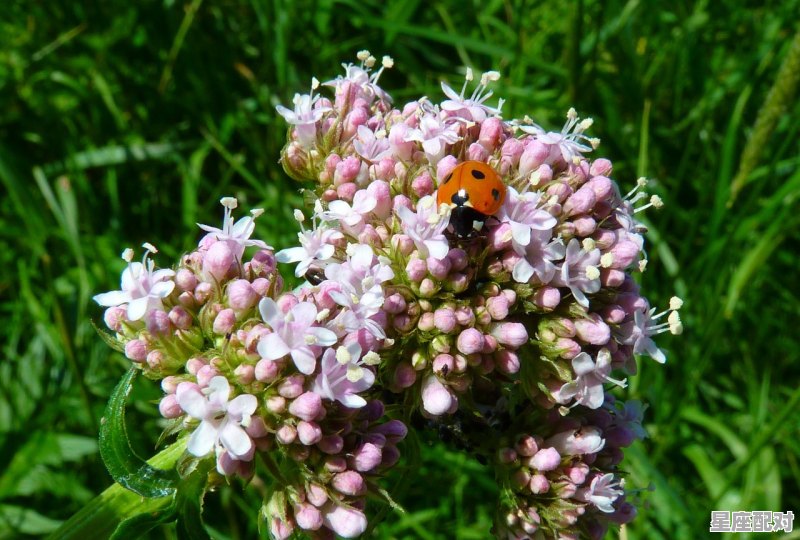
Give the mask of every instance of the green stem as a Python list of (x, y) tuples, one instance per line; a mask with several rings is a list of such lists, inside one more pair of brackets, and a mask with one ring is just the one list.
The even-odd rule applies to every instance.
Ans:
[[(89, 538), (109, 538), (120, 522), (131, 516), (147, 512), (152, 513), (171, 503), (172, 497), (165, 497), (154, 499), (144, 498), (124, 488), (118, 484), (113, 484), (75, 514), (50, 536), (48, 540), (85, 540)], [(167, 447), (148, 461), (149, 464), (160, 469), (171, 469), (185, 450), (185, 441), (179, 441)]]

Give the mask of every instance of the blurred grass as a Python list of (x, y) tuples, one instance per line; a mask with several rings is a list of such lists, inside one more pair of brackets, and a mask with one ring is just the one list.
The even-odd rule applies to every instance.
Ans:
[[(631, 485), (644, 488), (640, 517), (627, 529), (627, 538), (705, 538), (711, 510), (800, 510), (798, 325), (800, 321), (799, 239), (800, 106), (790, 98), (781, 103), (755, 163), (749, 163), (733, 206), (726, 205), (751, 131), (795, 35), (800, 2), (582, 0), (543, 4), (518, 0), (453, 1), (377, 0), (258, 1), (36, 2), (6, 0), (0, 24), (0, 104), (0, 337), (0, 539), (44, 535), (111, 483), (97, 455), (96, 428), (109, 392), (124, 371), (125, 361), (97, 338), (89, 322), (102, 316), (90, 295), (115, 287), (122, 263), (117, 257), (123, 248), (151, 240), (162, 250), (158, 261), (169, 262), (197, 241), (196, 222), (217, 222), (219, 196), (235, 193), (246, 207), (265, 207), (258, 232), (276, 246), (289, 246), (295, 237), (290, 210), (301, 202), (296, 186), (284, 176), (277, 161), (287, 128), (273, 107), (307, 88), (311, 77), (332, 78), (359, 48), (392, 55), (397, 63), (381, 80), (399, 103), (420, 95), (440, 96), (439, 81), (459, 82), (465, 65), (504, 73), (496, 95), (507, 98), (506, 116), (529, 114), (545, 125), (559, 126), (569, 105), (596, 119), (592, 132), (604, 141), (599, 152), (615, 161), (615, 178), (625, 187), (641, 174), (653, 178), (667, 209), (648, 215), (651, 263), (642, 283), (648, 297), (662, 306), (675, 291), (685, 298), (685, 336), (661, 341), (671, 353), (666, 367), (645, 361), (628, 394), (652, 403), (646, 418), (651, 437), (626, 452)], [(493, 480), (481, 466), (437, 445), (424, 445), (406, 490), (398, 498), (408, 514), (389, 513), (374, 535), (380, 538), (485, 538), (492, 517)], [(254, 494), (225, 489), (210, 496), (207, 516), (217, 538), (253, 538)], [(155, 409), (158, 387), (140, 385), (132, 398), (132, 436), (143, 454), (151, 453), (159, 428)], [(173, 538), (167, 527), (154, 537)]]

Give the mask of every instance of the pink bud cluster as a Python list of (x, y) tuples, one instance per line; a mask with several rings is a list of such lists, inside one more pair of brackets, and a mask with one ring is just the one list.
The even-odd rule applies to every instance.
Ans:
[(625, 524), (636, 516), (636, 508), (625, 500), (624, 482), (617, 467), (623, 458), (622, 449), (645, 435), (640, 423), (643, 408), (639, 402), (616, 403), (610, 395), (602, 408), (591, 410), (582, 407), (569, 417), (562, 417), (556, 410), (531, 415), (528, 419), (535, 430), (504, 440), (509, 445), (500, 448), (496, 455), (496, 466), (503, 493), (496, 520), (497, 534), (505, 538), (524, 539), (537, 537), (537, 533), (560, 538), (602, 538), (611, 523)]

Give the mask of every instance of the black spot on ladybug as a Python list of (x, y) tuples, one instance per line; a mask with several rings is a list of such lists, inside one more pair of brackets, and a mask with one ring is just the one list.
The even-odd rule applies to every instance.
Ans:
[(451, 180), (452, 176), (452, 172), (451, 172), (444, 178), (443, 183), (444, 184), (446, 184)]
[(485, 174), (482, 172), (476, 169), (472, 169), (471, 171), (471, 175), (476, 179), (480, 180), (485, 179)]
[(498, 201), (500, 193), (499, 192), (497, 189), (492, 189), (492, 196), (495, 201)]

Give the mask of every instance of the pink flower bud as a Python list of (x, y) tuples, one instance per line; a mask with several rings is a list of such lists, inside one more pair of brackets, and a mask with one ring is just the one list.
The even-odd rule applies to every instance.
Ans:
[(435, 311), (433, 315), (434, 321), (434, 326), (443, 333), (451, 333), (455, 328), (457, 323), (454, 310), (451, 308), (440, 308)]
[(367, 187), (367, 193), (373, 197), (376, 201), (376, 205), (372, 212), (380, 219), (383, 220), (390, 216), (392, 208), (392, 202), (389, 184), (384, 181), (377, 180), (370, 183)]
[(191, 327), (193, 323), (192, 317), (182, 306), (175, 306), (170, 311), (168, 315), (169, 321), (179, 329), (185, 330)]
[(289, 425), (285, 425), (278, 429), (275, 435), (278, 442), (284, 445), (288, 445), (293, 443), (296, 439), (297, 435), (297, 432), (295, 428)]
[(264, 437), (268, 434), (268, 430), (264, 421), (261, 417), (257, 416), (252, 416), (249, 425), (244, 429), (251, 438), (256, 439)]
[(443, 377), (454, 370), (454, 356), (447, 354), (438, 354), (434, 359), (432, 366), (434, 373), (439, 374)]
[(358, 190), (357, 184), (353, 182), (348, 182), (340, 185), (336, 188), (337, 196), (341, 199), (349, 202), (353, 200), (355, 194)]
[(144, 362), (148, 351), (145, 342), (138, 339), (128, 341), (125, 345), (125, 356), (129, 359), (135, 362)]
[(414, 384), (416, 380), (416, 372), (412, 366), (412, 365), (406, 362), (400, 362), (395, 370), (394, 377), (394, 383), (398, 388), (403, 389), (408, 388)]
[(344, 441), (340, 435), (328, 435), (321, 438), (321, 440), (317, 444), (318, 448), (323, 452), (327, 454), (335, 455), (341, 452), (344, 445)]
[(367, 472), (371, 471), (380, 465), (382, 460), (382, 452), (379, 447), (371, 443), (367, 442), (358, 448), (353, 454), (351, 461), (351, 465), (356, 471), (363, 472)]
[(418, 329), (422, 332), (430, 332), (434, 327), (434, 317), (433, 313), (425, 312), (420, 317), (417, 324)]
[(271, 285), (271, 280), (264, 278), (257, 278), (251, 283), (251, 287), (258, 296), (267, 296)]
[(587, 184), (580, 188), (566, 200), (562, 209), (563, 213), (567, 216), (579, 215), (589, 213), (596, 203), (597, 199), (591, 185)]
[(612, 268), (602, 269), (600, 277), (601, 284), (605, 287), (612, 288), (620, 287), (625, 281), (626, 275), (624, 271)]
[(334, 179), (334, 186), (339, 186), (343, 184), (353, 182), (360, 171), (361, 167), (361, 161), (357, 157), (350, 155), (337, 164), (335, 168)]
[(587, 464), (582, 463), (578, 463), (573, 466), (566, 469), (566, 473), (571, 482), (577, 485), (580, 485), (584, 483), (590, 470)]
[(590, 176), (607, 176), (611, 173), (612, 169), (612, 162), (605, 158), (600, 158), (593, 161), (590, 167)]
[(492, 319), (497, 321), (505, 319), (508, 315), (509, 309), (509, 304), (507, 298), (503, 295), (499, 295), (488, 299), (486, 303), (486, 308)]
[(236, 322), (235, 312), (231, 309), (223, 309), (216, 317), (213, 324), (213, 330), (215, 334), (225, 335), (231, 332)]
[(146, 321), (146, 325), (149, 332), (154, 335), (168, 335), (171, 330), (171, 323), (166, 312), (159, 310), (154, 310), (147, 314)]
[(410, 281), (414, 282), (421, 282), (427, 273), (427, 266), (425, 261), (420, 259), (413, 258), (406, 264), (406, 272)]
[(611, 336), (610, 328), (603, 322), (598, 314), (592, 313), (586, 318), (576, 320), (574, 324), (578, 338), (587, 343), (594, 345), (604, 345), (610, 340)]
[(539, 450), (538, 444), (534, 436), (528, 435), (524, 435), (516, 442), (515, 448), (518, 454), (524, 457), (530, 457), (535, 455)]
[[(227, 242), (215, 242), (205, 254), (203, 260), (203, 272), (219, 281), (224, 280), (234, 263), (234, 255), (230, 247)], [(195, 293), (197, 297), (197, 289)]]
[(306, 498), (308, 502), (317, 507), (321, 507), (328, 501), (328, 497), (325, 489), (317, 484), (307, 484), (306, 491)]
[(159, 370), (164, 366), (164, 362), (165, 358), (163, 352), (159, 350), (153, 350), (147, 353), (146, 362), (152, 370)]
[(504, 447), (498, 451), (497, 458), (500, 463), (507, 464), (513, 463), (517, 458), (517, 453), (513, 449), (508, 447)]
[(530, 483), (531, 476), (529, 472), (524, 469), (518, 469), (511, 475), (511, 479), (512, 485), (518, 489), (520, 489), (526, 486)]
[(276, 540), (286, 540), (294, 533), (294, 526), (290, 523), (284, 521), (277, 517), (273, 516), (270, 522), (270, 530), (272, 537)]
[(254, 366), (247, 364), (240, 364), (234, 371), (234, 375), (236, 376), (236, 380), (241, 384), (247, 385), (251, 383), (255, 380), (254, 371)]
[(439, 185), (441, 185), (441, 181), (457, 166), (458, 162), (456, 157), (451, 155), (445, 155), (437, 164), (437, 169), (436, 174)]
[(207, 365), (207, 361), (202, 358), (192, 358), (186, 361), (186, 371), (192, 375), (196, 375), (203, 366)]
[(595, 232), (597, 225), (596, 221), (592, 217), (585, 215), (574, 218), (572, 222), (575, 228), (575, 235), (582, 237), (590, 237)]
[(447, 283), (446, 284), (450, 290), (457, 294), (463, 292), (468, 288), (469, 284), (469, 278), (465, 274), (456, 272), (458, 273), (451, 273), (448, 277)]
[(388, 445), (382, 449), (382, 459), (381, 466), (385, 468), (391, 468), (399, 461), (400, 453), (396, 446)]
[[(297, 435), (303, 445), (310, 446), (316, 444), (322, 439), (322, 432), (320, 426), (314, 422), (300, 421), (297, 426)], [(291, 412), (291, 405), (290, 410)]]
[(299, 303), (299, 299), (293, 293), (287, 293), (282, 295), (276, 300), (276, 304), (281, 313), (285, 314), (289, 312), (293, 307)]
[(311, 504), (307, 503), (298, 503), (294, 508), (294, 515), (296, 523), (301, 529), (308, 530), (317, 530), (321, 528), (323, 524), (323, 520), (322, 513), (315, 507)]
[(497, 340), (501, 344), (505, 345), (512, 348), (518, 348), (528, 342), (528, 334), (523, 324), (519, 323), (502, 323), (495, 326), (491, 333)]
[(407, 305), (405, 300), (403, 296), (398, 293), (394, 293), (386, 298), (383, 306), (383, 310), (391, 314), (397, 314), (402, 312), (406, 310)]
[(409, 161), (411, 158), (416, 147), (414, 141), (406, 141), (409, 132), (408, 125), (401, 123), (395, 123), (389, 131), (388, 139), (394, 155), (399, 159), (403, 161)]
[(256, 302), (258, 296), (251, 283), (243, 279), (239, 279), (229, 283), (227, 290), (228, 298), (230, 307), (237, 311), (243, 311), (252, 307)]
[(469, 147), (467, 151), (467, 159), (473, 161), (486, 162), (489, 156), (489, 152), (479, 143), (472, 143)]
[(549, 148), (537, 140), (533, 139), (526, 144), (523, 152), (520, 157), (519, 166), (519, 173), (521, 177), (527, 177), (541, 166), (546, 160), (549, 154)]
[(632, 241), (627, 239), (627, 235), (621, 237), (619, 241), (614, 244), (610, 251), (610, 252), (613, 257), (612, 267), (618, 269), (624, 269), (626, 268), (638, 260), (640, 251), (639, 245)]
[(176, 418), (184, 414), (183, 411), (177, 401), (175, 394), (170, 394), (161, 399), (159, 406), (159, 413), (165, 418)]
[(278, 385), (278, 393), (282, 396), (288, 399), (295, 399), (303, 393), (303, 386), (304, 380), (303, 376), (298, 374), (299, 375), (293, 375), (287, 378)]
[(540, 494), (544, 493), (548, 491), (550, 487), (550, 484), (545, 475), (539, 474), (534, 474), (531, 478), (529, 485), (530, 489), (533, 494)]
[(483, 333), (474, 328), (467, 328), (459, 334), (456, 345), (457, 349), (462, 353), (466, 355), (477, 353), (482, 350), (484, 343)]
[(496, 352), (494, 357), (496, 366), (502, 373), (510, 375), (519, 372), (520, 366), (519, 358), (516, 353), (506, 350)]
[(119, 332), (122, 330), (122, 322), (127, 320), (126, 313), (126, 309), (120, 306), (113, 306), (105, 310), (104, 315), (104, 322), (109, 329)]
[(414, 194), (421, 198), (434, 192), (434, 182), (427, 170), (422, 170), (424, 171), (412, 181), (411, 187)]
[(530, 466), (540, 471), (548, 471), (555, 470), (560, 465), (561, 457), (558, 451), (554, 448), (545, 448), (538, 451), (532, 458), (530, 462)]
[(454, 398), (448, 389), (440, 382), (436, 376), (430, 375), (422, 382), (422, 397), (423, 407), (426, 412), (434, 416), (438, 416), (444, 414), (450, 409), (454, 402)]
[(614, 194), (614, 189), (613, 182), (605, 176), (601, 175), (595, 175), (592, 179), (587, 182), (586, 187), (589, 187), (594, 193), (597, 200), (600, 201), (609, 199)]
[(451, 262), (446, 258), (440, 260), (430, 257), (426, 261), (426, 265), (429, 273), (434, 277), (441, 280), (446, 278), (451, 268)]
[(367, 519), (363, 512), (352, 508), (332, 504), (324, 510), (324, 525), (343, 538), (355, 538), (363, 534), (367, 527)]
[(197, 284), (197, 279), (194, 273), (188, 269), (182, 268), (177, 271), (174, 279), (177, 286), (180, 291), (193, 291)]
[(212, 378), (219, 375), (218, 370), (214, 367), (210, 365), (204, 365), (198, 369), (196, 376), (198, 384), (202, 387), (206, 387), (209, 383)]
[(305, 392), (294, 400), (289, 407), (289, 412), (293, 415), (307, 421), (311, 421), (319, 416), (323, 409), (321, 398), (319, 395), (312, 392)]
[(507, 160), (511, 167), (515, 167), (519, 161), (524, 149), (523, 144), (517, 138), (508, 138), (503, 144), (501, 148), (501, 156)]
[(420, 282), (419, 291), (419, 295), (424, 298), (429, 298), (433, 296), (439, 289), (437, 285), (429, 278), (425, 278)]
[(448, 253), (447, 258), (451, 263), (451, 269), (455, 271), (461, 271), (465, 269), (469, 263), (469, 258), (464, 250), (460, 248), (452, 248)]
[(282, 414), (286, 409), (286, 399), (280, 396), (271, 396), (266, 399), (266, 409), (275, 414)]
[(534, 294), (533, 299), (534, 304), (546, 311), (551, 311), (559, 305), (561, 298), (559, 289), (551, 286), (544, 286), (536, 291)]
[(331, 484), (336, 490), (345, 495), (356, 496), (360, 495), (366, 492), (366, 485), (363, 478), (358, 472), (349, 470), (336, 474), (332, 479)]
[(265, 359), (261, 359), (255, 366), (254, 375), (257, 380), (261, 382), (271, 382), (275, 380), (280, 372), (280, 368), (277, 362)]
[(456, 320), (460, 326), (469, 326), (473, 324), (475, 320), (474, 312), (469, 308), (465, 306), (460, 306), (455, 311)]
[(494, 117), (489, 117), (481, 125), (478, 140), (479, 144), (489, 153), (493, 153), (499, 144), (503, 135), (503, 125), (501, 119)]

